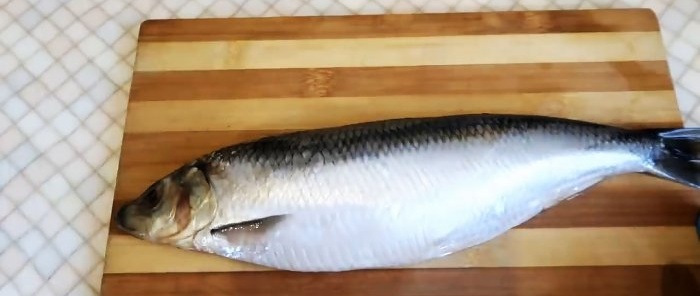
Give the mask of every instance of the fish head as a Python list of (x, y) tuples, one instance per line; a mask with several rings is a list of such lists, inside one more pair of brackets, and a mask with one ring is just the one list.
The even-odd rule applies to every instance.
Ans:
[(115, 222), (120, 229), (138, 238), (158, 243), (173, 245), (186, 249), (192, 249), (194, 237), (198, 232), (208, 227), (214, 219), (216, 208), (216, 203), (211, 186), (205, 172), (196, 165), (186, 165), (154, 183), (137, 198), (122, 206), (118, 211), (115, 218)]

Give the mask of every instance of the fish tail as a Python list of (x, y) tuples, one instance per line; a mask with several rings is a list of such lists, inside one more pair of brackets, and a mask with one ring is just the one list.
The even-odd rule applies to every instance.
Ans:
[[(700, 128), (683, 128), (673, 130), (657, 131), (656, 135), (660, 139), (656, 155), (653, 159), (655, 172), (653, 174), (660, 177), (685, 185), (695, 188), (700, 188)], [(700, 211), (697, 211), (695, 219), (695, 229), (697, 237), (700, 241)]]
[(700, 189), (700, 128), (684, 128), (680, 129), (657, 131), (657, 136), (660, 141), (652, 159), (654, 166), (654, 175), (685, 185)]

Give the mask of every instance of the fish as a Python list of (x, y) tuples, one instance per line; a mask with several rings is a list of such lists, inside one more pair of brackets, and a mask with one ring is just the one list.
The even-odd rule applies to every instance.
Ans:
[(114, 219), (119, 229), (142, 240), (186, 250), (211, 254), (274, 269), (303, 272), (337, 272), (365, 269), (395, 268), (429, 261), (488, 242), (565, 200), (573, 198), (604, 180), (614, 176), (637, 173), (649, 175), (696, 189), (700, 188), (700, 128), (631, 129), (572, 119), (534, 115), (485, 113), (441, 116), (396, 118), (284, 133), (233, 144), (193, 159), (154, 182), (138, 196), (118, 209)]

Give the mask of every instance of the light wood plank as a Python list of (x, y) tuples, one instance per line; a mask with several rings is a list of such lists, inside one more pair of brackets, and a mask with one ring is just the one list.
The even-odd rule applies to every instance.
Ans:
[(638, 126), (663, 126), (678, 122), (678, 113), (676, 104), (668, 104), (675, 99), (673, 91), (643, 91), (639, 92), (594, 92), (523, 94), (516, 93), (504, 94), (494, 94), (403, 96), (382, 97), (282, 98), (242, 100), (147, 101), (130, 103), (125, 129), (127, 133), (137, 133), (175, 131), (267, 130), (276, 129), (309, 129), (391, 118), (436, 116), (471, 113), (503, 113), (548, 115), (578, 119), (615, 125)]
[[(565, 266), (657, 265), (670, 263), (687, 264), (700, 264), (700, 245), (693, 227), (612, 227), (608, 228), (564, 228), (514, 229), (499, 237), (480, 246), (439, 259), (428, 262), (400, 268), (455, 268), (478, 267), (532, 267)], [(186, 251), (167, 246), (153, 244), (124, 235), (112, 234), (109, 239), (105, 273), (205, 272), (240, 271), (253, 271), (270, 270), (268, 268), (193, 251)]]
[(138, 48), (135, 71), (152, 71), (293, 68), (335, 67), (365, 67), (433, 65), (581, 62), (620, 61), (639, 61), (662, 60), (666, 57), (659, 32), (595, 32), (590, 33), (481, 35), (380, 38), (288, 40), (173, 42), (142, 42)]

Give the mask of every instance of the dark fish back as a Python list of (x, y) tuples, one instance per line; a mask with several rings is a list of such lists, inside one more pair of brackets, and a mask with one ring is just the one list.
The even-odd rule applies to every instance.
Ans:
[(298, 166), (321, 163), (336, 163), (358, 158), (377, 157), (381, 155), (407, 149), (420, 149), (431, 144), (459, 141), (468, 141), (472, 139), (493, 139), (505, 136), (515, 137), (523, 136), (535, 129), (544, 130), (553, 135), (560, 134), (576, 135), (599, 138), (600, 142), (623, 140), (627, 132), (617, 128), (593, 123), (560, 118), (526, 115), (473, 114), (423, 118), (404, 118), (354, 124), (336, 127), (296, 132), (268, 137), (223, 148), (205, 157), (207, 160), (230, 161), (241, 160), (262, 163), (275, 167)]

